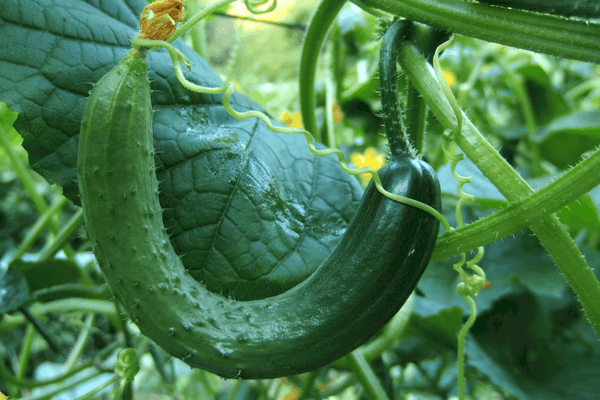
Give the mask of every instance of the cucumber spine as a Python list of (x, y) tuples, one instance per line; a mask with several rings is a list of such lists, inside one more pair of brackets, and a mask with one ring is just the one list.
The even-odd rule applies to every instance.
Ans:
[[(153, 154), (150, 88), (145, 60), (133, 50), (94, 87), (86, 105), (79, 141), (78, 180), (88, 233), (99, 264), (113, 293), (142, 332), (171, 354), (192, 366), (207, 370), (226, 378), (265, 379), (311, 371), (329, 363), (362, 345), (392, 318), (414, 289), (430, 258), (439, 229), (439, 221), (425, 212), (387, 199), (371, 184), (366, 191), (358, 211), (337, 248), (307, 280), (280, 295), (254, 301), (236, 301), (208, 291), (188, 274), (172, 246), (163, 224)], [(421, 160), (403, 156), (394, 158), (379, 172), (383, 185), (388, 191), (418, 200), (440, 210), (440, 189), (436, 174), (430, 166)]]

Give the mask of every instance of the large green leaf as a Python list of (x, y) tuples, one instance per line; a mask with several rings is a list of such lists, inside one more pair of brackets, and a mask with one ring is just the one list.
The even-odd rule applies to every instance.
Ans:
[[(161, 187), (160, 201), (165, 210), (164, 221), (171, 234), (172, 243), (190, 272), (214, 290), (237, 288), (236, 297), (241, 298), (245, 281), (262, 282), (265, 295), (280, 291), (306, 278), (335, 247), (356, 210), (362, 191), (355, 179), (342, 172), (334, 157), (317, 158), (308, 152), (305, 140), (301, 135), (282, 135), (273, 133), (255, 119), (238, 121), (229, 116), (221, 105), (221, 96), (192, 93), (182, 87), (176, 79), (168, 54), (163, 50), (151, 52), (148, 57), (153, 103), (157, 171)], [(147, 2), (140, 0), (2, 0), (0, 7), (0, 36), (4, 39), (0, 51), (0, 100), (20, 114), (14, 126), (23, 136), (31, 167), (52, 183), (60, 184), (68, 198), (79, 205), (75, 171), (79, 128), (86, 97), (94, 84), (119, 61), (129, 48), (129, 40), (136, 36), (139, 14)], [(205, 61), (178, 40), (174, 43), (194, 64), (189, 80), (205, 86), (221, 86), (222, 82)], [(262, 108), (237, 92), (232, 98), (233, 107), (241, 111)]]

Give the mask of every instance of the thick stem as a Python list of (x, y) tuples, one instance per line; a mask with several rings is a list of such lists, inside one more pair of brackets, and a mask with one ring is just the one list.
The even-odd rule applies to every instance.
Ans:
[(564, 207), (575, 201), (595, 187), (600, 185), (600, 175), (591, 172), (600, 170), (600, 147), (555, 181), (526, 198), (516, 202), (512, 202), (505, 208), (493, 214), (438, 237), (435, 250), (430, 260), (435, 261), (442, 260), (461, 253), (470, 251), (522, 230), (546, 216), (557, 212)]
[(600, 62), (600, 26), (581, 21), (569, 20), (562, 18), (510, 9), (506, 9), (460, 0), (364, 0), (365, 4), (411, 20), (421, 22), (442, 29), (484, 40), (561, 57), (596, 63)]
[(357, 377), (364, 389), (370, 399), (375, 400), (390, 400), (379, 380), (370, 366), (364, 357), (360, 349), (358, 349), (346, 356)]
[(300, 104), (303, 121), (306, 130), (314, 135), (318, 133), (315, 112), (315, 95), (314, 91), (316, 70), (319, 54), (324, 42), (330, 27), (341, 9), (345, 4), (346, 0), (322, 0), (316, 8), (303, 40), (302, 51), (301, 55), (299, 80)]

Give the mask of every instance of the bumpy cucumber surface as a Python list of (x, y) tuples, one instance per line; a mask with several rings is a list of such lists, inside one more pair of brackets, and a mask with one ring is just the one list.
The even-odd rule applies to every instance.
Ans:
[(534, 11), (568, 17), (574, 16), (586, 18), (600, 18), (600, 0), (478, 0), (479, 2), (498, 6), (510, 7), (525, 10)]
[[(99, 264), (112, 291), (141, 331), (174, 356), (194, 367), (198, 367), (228, 378), (272, 378), (310, 371), (329, 363), (362, 345), (390, 320), (412, 292), (428, 263), (438, 232), (439, 222), (428, 213), (387, 199), (371, 184), (366, 191), (359, 209), (337, 248), (307, 280), (280, 295), (252, 301), (235, 301), (209, 291), (189, 275), (172, 247), (163, 224), (153, 154), (150, 93), (145, 61), (131, 52), (95, 86), (87, 102), (79, 140), (78, 181), (87, 229)], [(401, 156), (392, 159), (380, 172), (383, 185), (388, 191), (418, 200), (440, 210), (440, 187), (434, 170), (422, 160)]]

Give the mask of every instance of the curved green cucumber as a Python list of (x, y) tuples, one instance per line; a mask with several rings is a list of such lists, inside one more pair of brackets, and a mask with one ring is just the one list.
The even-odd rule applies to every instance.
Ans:
[(600, 0), (478, 0), (478, 2), (493, 5), (538, 12), (568, 17), (574, 16), (586, 18), (600, 18)]
[[(201, 368), (227, 378), (272, 378), (310, 371), (334, 361), (363, 344), (392, 318), (412, 292), (428, 263), (438, 234), (439, 222), (428, 213), (390, 200), (380, 194), (372, 184), (367, 188), (358, 212), (337, 248), (311, 276), (299, 285), (277, 296), (251, 301), (236, 301), (208, 291), (188, 274), (172, 247), (163, 224), (153, 154), (150, 93), (145, 61), (132, 51), (94, 87), (86, 105), (79, 141), (78, 180), (87, 229), (99, 264), (112, 291), (141, 331), (171, 354), (192, 366)], [(391, 192), (418, 200), (437, 209), (441, 208), (439, 183), (433, 169), (425, 162), (407, 157), (394, 157), (380, 172), (383, 186)]]

